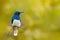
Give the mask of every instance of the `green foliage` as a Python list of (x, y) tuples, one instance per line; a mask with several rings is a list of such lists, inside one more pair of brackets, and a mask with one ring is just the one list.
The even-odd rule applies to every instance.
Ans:
[(0, 27), (1, 25), (0, 31), (3, 31), (1, 32), (0, 32), (0, 36), (1, 34), (0, 39), (3, 38), (3, 37), (6, 32), (7, 27), (10, 25), (10, 21), (12, 16), (16, 10), (22, 11), (25, 13), (21, 14), (22, 26), (23, 27), (19, 29), (19, 33), (18, 37), (9, 39), (7, 40), (60, 40), (60, 35), (59, 37), (60, 33), (60, 0), (3, 0), (5, 1), (0, 0)]

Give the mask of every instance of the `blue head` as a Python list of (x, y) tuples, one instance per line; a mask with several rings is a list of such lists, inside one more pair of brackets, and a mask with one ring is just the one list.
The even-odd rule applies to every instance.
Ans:
[(13, 16), (12, 19), (15, 19), (20, 20), (20, 16), (18, 16), (22, 13), (25, 13), (23, 12), (16, 11)]
[(13, 16), (12, 19), (15, 20), (13, 19), (20, 20), (20, 15), (19, 17), (20, 13), (19, 11), (16, 11)]

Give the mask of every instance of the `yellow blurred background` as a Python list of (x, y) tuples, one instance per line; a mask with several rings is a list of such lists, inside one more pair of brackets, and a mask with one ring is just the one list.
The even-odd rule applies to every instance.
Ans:
[(10, 21), (12, 16), (16, 10), (21, 11), (25, 12), (22, 14), (21, 13), (22, 27), (24, 28), (20, 28), (19, 31), (19, 35), (15, 38), (8, 38), (4, 40), (60, 40), (60, 0), (0, 0), (0, 40), (4, 39), (5, 33), (8, 31), (6, 30), (9, 25), (10, 25), (9, 21)]

